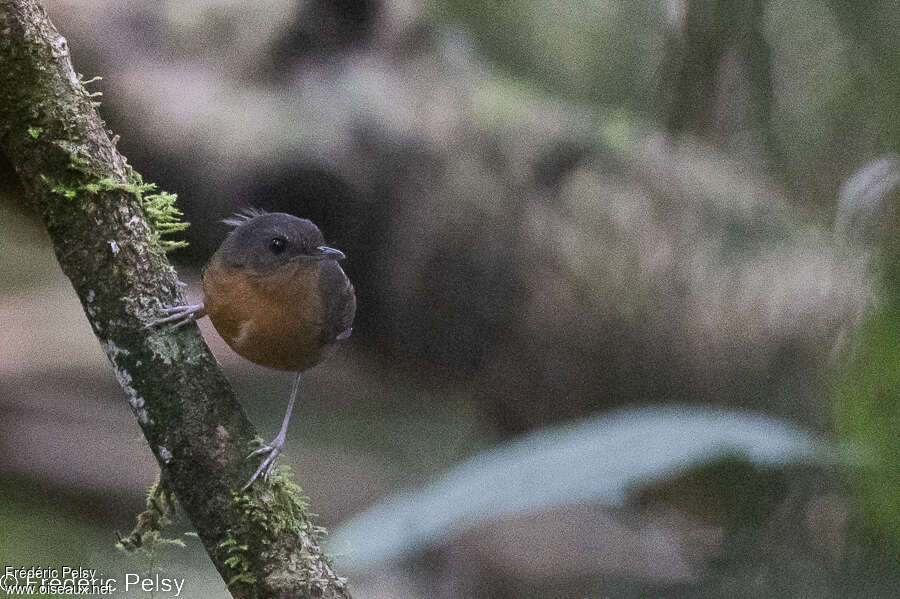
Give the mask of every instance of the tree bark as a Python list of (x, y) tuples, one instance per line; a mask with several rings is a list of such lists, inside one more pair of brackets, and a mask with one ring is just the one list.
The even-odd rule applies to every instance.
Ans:
[(174, 272), (145, 217), (138, 178), (117, 150), (70, 60), (66, 40), (59, 34), (40, 5), (32, 0), (0, 0), (0, 150), (12, 164), (28, 196), (47, 227), (60, 265), (72, 283), (154, 455), (232, 595), (241, 598), (298, 597), (350, 597), (344, 581), (336, 575), (319, 547), (322, 530), (312, 525), (298, 487), (278, 473), (266, 484), (258, 483), (245, 493), (238, 491), (256, 466), (245, 458), (256, 435), (195, 325), (173, 330), (145, 329), (146, 323), (159, 317), (162, 306), (184, 303)]

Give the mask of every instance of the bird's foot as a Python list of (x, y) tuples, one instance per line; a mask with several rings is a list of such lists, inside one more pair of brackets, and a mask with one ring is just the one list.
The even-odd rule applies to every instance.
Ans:
[(205, 307), (203, 303), (192, 305), (183, 305), (167, 307), (162, 309), (163, 317), (145, 324), (145, 328), (151, 328), (172, 323), (172, 328), (178, 328), (189, 323), (194, 322), (206, 314)]
[(276, 459), (281, 453), (285, 439), (284, 435), (280, 434), (269, 444), (261, 447), (248, 454), (247, 459), (266, 454), (266, 456), (261, 463), (250, 479), (241, 490), (245, 492), (262, 473), (263, 480), (267, 481), (269, 475), (274, 468)]

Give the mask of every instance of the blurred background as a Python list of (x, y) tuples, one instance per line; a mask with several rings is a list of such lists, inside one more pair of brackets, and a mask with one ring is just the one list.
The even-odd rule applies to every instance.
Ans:
[[(229, 229), (220, 220), (246, 207), (295, 213), (319, 223), (329, 243), (349, 255), (343, 267), (356, 285), (359, 307), (353, 337), (332, 360), (307, 373), (284, 456), (334, 539), (331, 549), (358, 598), (704, 597), (895, 597), (900, 581), (900, 300), (897, 224), (900, 135), (900, 8), (891, 1), (781, 0), (561, 0), (554, 2), (442, 0), (178, 0), (45, 0), (51, 18), (69, 42), (75, 67), (103, 97), (101, 112), (135, 170), (180, 197), (190, 246), (169, 255), (196, 297), (199, 271)], [(228, 596), (195, 537), (150, 555), (127, 556), (114, 550), (115, 532), (128, 532), (158, 470), (42, 228), (4, 159), (0, 164), (0, 565), (96, 567), (109, 578), (156, 570), (186, 579), (188, 597)], [(206, 322), (203, 333), (263, 437), (275, 435), (285, 406), (292, 375), (259, 368), (234, 355)], [(182, 520), (170, 535), (191, 530)]]

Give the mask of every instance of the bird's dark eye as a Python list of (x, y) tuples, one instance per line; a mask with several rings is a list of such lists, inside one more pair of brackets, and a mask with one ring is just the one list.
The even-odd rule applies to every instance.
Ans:
[(286, 248), (287, 243), (285, 239), (278, 237), (274, 237), (269, 242), (269, 249), (272, 253), (277, 255), (283, 253)]

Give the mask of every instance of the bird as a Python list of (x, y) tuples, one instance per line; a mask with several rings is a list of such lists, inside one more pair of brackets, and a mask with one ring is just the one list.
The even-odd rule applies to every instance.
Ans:
[(356, 310), (355, 289), (338, 262), (346, 257), (341, 251), (326, 245), (321, 231), (312, 221), (285, 213), (248, 209), (222, 221), (233, 228), (202, 270), (202, 303), (162, 308), (164, 316), (149, 323), (147, 327), (170, 325), (177, 328), (208, 315), (216, 330), (233, 351), (252, 362), (273, 369), (296, 372), (286, 411), (277, 437), (248, 455), (248, 459), (260, 455), (266, 456), (242, 490), (246, 490), (262, 475), (266, 481), (284, 445), (291, 415), (299, 390), (302, 373), (323, 361), (333, 354), (339, 342), (350, 337)]

